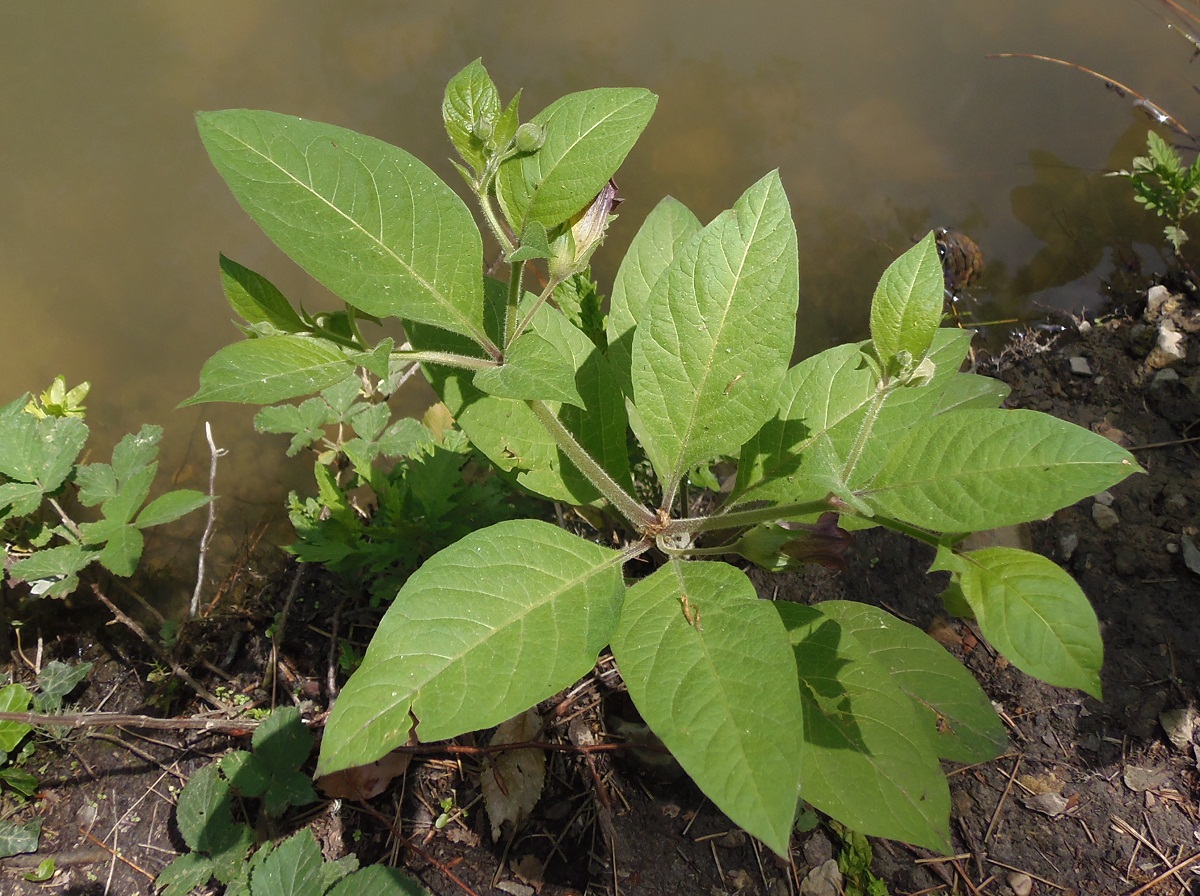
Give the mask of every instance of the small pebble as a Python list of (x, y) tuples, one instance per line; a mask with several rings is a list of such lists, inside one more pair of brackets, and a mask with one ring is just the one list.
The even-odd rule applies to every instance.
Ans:
[(1113, 504), (1115, 499), (1111, 492), (1105, 490), (1095, 495), (1094, 500), (1100, 504), (1111, 507)]
[(1179, 375), (1174, 369), (1167, 368), (1157, 371), (1151, 382), (1151, 388), (1164, 386), (1181, 381)]
[(1098, 528), (1106, 531), (1118, 526), (1120, 521), (1116, 512), (1109, 506), (1099, 503), (1093, 504), (1092, 513), (1093, 519)]
[(1070, 369), (1072, 374), (1082, 376), (1092, 376), (1092, 371), (1086, 358), (1081, 356), (1074, 356), (1069, 359)]
[(1068, 560), (1074, 555), (1079, 543), (1079, 536), (1072, 532), (1069, 532), (1062, 535), (1059, 539), (1059, 550), (1061, 555), (1064, 560)]
[(1033, 883), (1031, 876), (1022, 872), (1010, 872), (1007, 876), (1007, 881), (1015, 896), (1030, 896), (1032, 891)]
[(1150, 288), (1147, 295), (1147, 314), (1151, 317), (1157, 316), (1163, 305), (1169, 300), (1170, 296), (1169, 290), (1165, 286), (1159, 285)]

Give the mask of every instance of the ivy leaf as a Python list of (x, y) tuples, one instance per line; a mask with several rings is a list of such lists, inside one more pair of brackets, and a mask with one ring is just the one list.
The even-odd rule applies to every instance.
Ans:
[(849, 827), (867, 834), (897, 839), (945, 852), (950, 850), (949, 825), (950, 793), (933, 744), (933, 727), (851, 634), (816, 608), (781, 601), (773, 604), (790, 633), (804, 706), (804, 762), (801, 794), (807, 801)]
[[(228, 110), (197, 115), (199, 132), (212, 161), (244, 209), (285, 253), (339, 297), (367, 314), (425, 322), (488, 344), (483, 328), (482, 239), (468, 208), (428, 167), (401, 149), (343, 128), (266, 111)], [(279, 398), (254, 400), (269, 404)]]
[(611, 646), (637, 710), (706, 795), (733, 820), (781, 855), (786, 855), (799, 793), (802, 745), (798, 735), (805, 723), (787, 634), (771, 603), (759, 600), (746, 574), (725, 563), (672, 561), (629, 589)]
[(24, 823), (15, 822), (10, 819), (0, 820), (0, 858), (4, 858), (19, 855), (37, 852), (42, 822), (40, 816)]
[(1016, 666), (1028, 674), (1055, 686), (1077, 688), (1101, 700), (1100, 670), (1104, 656), (1097, 615), (1076, 582), (1056, 564), (1042, 556), (1014, 548), (989, 548), (958, 555), (942, 548), (932, 569), (951, 570), (985, 637)]
[(776, 171), (749, 188), (733, 207), (684, 243), (653, 287), (632, 342), (632, 377), (635, 430), (669, 495), (689, 469), (716, 456), (737, 454), (743, 443), (768, 420), (775, 408), (774, 396), (784, 376), (794, 341), (798, 288), (796, 234), (789, 205)]
[[(476, 531), (435, 555), (407, 580), (382, 619), (359, 669), (350, 677), (325, 725), (317, 777), (348, 767), (368, 764), (406, 742), (415, 716), (421, 741), (430, 742), (497, 725), (575, 681), (590, 669), (612, 633), (624, 591), (619, 553), (590, 543), (547, 523), (519, 519)], [(480, 688), (479, 682), (492, 682), (492, 688)]]
[(506, 217), (520, 236), (531, 222), (538, 222), (548, 230), (565, 222), (591, 202), (617, 170), (652, 116), (658, 97), (642, 88), (600, 88), (570, 94), (556, 101), (533, 118), (531, 122), (544, 128), (545, 139), (538, 151), (521, 155), (502, 163), (497, 180), (498, 197)]

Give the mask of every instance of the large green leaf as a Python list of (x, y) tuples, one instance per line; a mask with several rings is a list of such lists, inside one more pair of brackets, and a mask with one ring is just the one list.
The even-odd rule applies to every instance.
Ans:
[(524, 520), (501, 523), (475, 532), (434, 556), (406, 582), (382, 620), (361, 665), (341, 693), (324, 731), (318, 775), (372, 762), (406, 741), (415, 715), (419, 737), (426, 743), (498, 724), (575, 681), (590, 669), (614, 629), (624, 592), (619, 553), (588, 542), (546, 523)]
[(1014, 548), (989, 548), (960, 555), (942, 549), (933, 568), (952, 570), (963, 595), (979, 623), (982, 633), (1006, 658), (1023, 671), (1053, 685), (1077, 688), (1101, 700), (1100, 671), (1103, 659), (1103, 646), (1096, 614), (1077, 583), (1056, 564), (1042, 556)]
[[(844, 344), (819, 353), (790, 368), (779, 390), (775, 415), (744, 445), (738, 470), (737, 493), (741, 499), (799, 501), (820, 499), (848, 471), (852, 480), (870, 472), (863, 468), (863, 457), (850, 471), (844, 469), (876, 393), (878, 378), (865, 355), (870, 343)], [(875, 439), (895, 438), (913, 422), (940, 413), (948, 392), (965, 391), (955, 383), (967, 374), (956, 373), (969, 348), (972, 332), (947, 328), (935, 332), (928, 357), (935, 365), (935, 377), (924, 385), (894, 389), (885, 395), (872, 431)]]
[(952, 411), (929, 419), (915, 420), (899, 438), (868, 447), (880, 461), (876, 475), (857, 492), (878, 513), (940, 532), (967, 532), (1001, 527), (1040, 518), (1113, 485), (1140, 468), (1131, 454), (1111, 441), (1072, 424), (1038, 412), (1026, 410), (972, 409)]
[(199, 132), (212, 161), (244, 209), (283, 251), (342, 299), (369, 314), (423, 321), (483, 342), (482, 240), (468, 207), (427, 166), (399, 148), (340, 127), (264, 111), (228, 110), (197, 115)]
[(687, 239), (702, 229), (701, 223), (687, 207), (673, 197), (665, 197), (648, 215), (630, 245), (614, 280), (610, 302), (610, 310), (605, 322), (609, 356), (614, 372), (621, 384), (623, 393), (632, 397), (630, 374), (632, 345), (636, 324), (643, 319), (645, 307), (653, 287)]
[(196, 490), (180, 489), (163, 494), (154, 500), (137, 515), (136, 524), (140, 529), (172, 522), (193, 511), (208, 504), (213, 500), (210, 496)]
[(322, 873), (323, 855), (310, 828), (305, 828), (276, 846), (254, 870), (250, 880), (251, 885), (250, 896), (319, 896), (324, 891)]
[(181, 407), (206, 402), (221, 401), (260, 404), (268, 404), (318, 392), (347, 378), (362, 360), (330, 344), (306, 336), (276, 335), (233, 343), (224, 347), (205, 362), (201, 372), (201, 386), (195, 394), (181, 403)]
[(796, 234), (788, 202), (776, 171), (752, 186), (733, 206), (682, 246), (652, 289), (632, 342), (633, 403), (637, 409), (636, 431), (668, 494), (691, 467), (717, 456), (732, 454), (771, 416), (794, 342), (798, 287)]
[[(520, 485), (546, 498), (581, 504), (595, 500), (599, 493), (567, 459), (524, 401), (484, 394), (472, 383), (473, 373), (431, 366), (425, 369), (430, 382), (468, 437), (499, 469), (512, 475)], [(556, 309), (544, 304), (534, 318), (531, 331), (569, 357), (575, 372), (575, 385), (586, 409), (549, 402), (549, 406), (585, 449), (619, 482), (630, 488), (625, 402), (606, 359), (599, 349)], [(428, 328), (409, 327), (413, 347), (424, 350), (462, 350), (453, 338)]]
[(591, 202), (617, 170), (649, 121), (657, 102), (655, 95), (642, 88), (600, 88), (570, 94), (553, 103), (533, 118), (531, 122), (544, 128), (545, 140), (536, 152), (520, 155), (501, 165), (497, 183), (499, 199), (507, 217), (520, 235), (532, 221), (549, 229), (565, 222)]
[(786, 855), (799, 792), (802, 718), (800, 698), (787, 634), (769, 602), (758, 600), (750, 580), (741, 571), (722, 563), (672, 561), (630, 588), (611, 647), (637, 709), (696, 783), (724, 813), (779, 854)]
[(866, 834), (902, 840), (947, 853), (950, 847), (949, 832), (950, 793), (940, 766), (929, 718), (907, 697), (848, 631), (816, 608), (781, 601), (773, 604), (791, 636), (804, 706), (804, 762), (800, 793), (808, 802), (852, 828)]
[(878, 358), (890, 368), (892, 359), (905, 352), (912, 360), (920, 360), (928, 349), (941, 320), (944, 298), (944, 277), (934, 235), (931, 231), (927, 236), (892, 263), (883, 274), (873, 297), (870, 314), (870, 331)]
[(1006, 749), (1008, 741), (1004, 727), (977, 680), (945, 649), (921, 630), (875, 607), (852, 601), (827, 601), (816, 605), (820, 612), (836, 621), (904, 693), (913, 701), (925, 718), (928, 730), (936, 733), (934, 746), (941, 758), (964, 763), (976, 763), (993, 759)]

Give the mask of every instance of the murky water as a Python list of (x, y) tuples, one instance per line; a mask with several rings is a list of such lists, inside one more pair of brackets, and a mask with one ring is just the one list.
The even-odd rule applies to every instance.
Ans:
[[(596, 268), (606, 282), (641, 219), (664, 194), (675, 195), (707, 220), (771, 167), (780, 167), (802, 236), (802, 346), (809, 351), (862, 333), (870, 292), (885, 263), (933, 225), (959, 226), (980, 244), (989, 260), (978, 311), (982, 318), (1036, 315), (1039, 304), (1070, 309), (1094, 303), (1102, 282), (1132, 264), (1159, 265), (1156, 223), (1147, 223), (1106, 169), (1125, 165), (1144, 144), (1146, 119), (1096, 81), (1065, 68), (1024, 60), (987, 60), (988, 52), (1044, 53), (1089, 66), (1136, 88), (1186, 121), (1198, 121), (1188, 43), (1165, 26), (1158, 3), (1123, 0), (1020, 0), (1002, 3), (865, 0), (858, 2), (524, 3), (453, 0), (433, 4), (352, 0), (335, 4), (273, 0), (167, 5), (154, 0), (87, 6), (0, 2), (0, 102), (5, 127), (0, 157), (0, 400), (46, 385), (55, 374), (94, 382), (89, 418), (106, 452), (113, 439), (147, 421), (167, 427), (163, 469), (190, 486), (205, 487), (207, 460), (201, 421), (212, 420), (228, 456), (220, 463), (221, 527), (233, 541), (264, 515), (276, 515), (289, 483), (303, 482), (307, 466), (282, 464), (284, 440), (253, 435), (246, 408), (173, 409), (194, 390), (202, 361), (236, 335), (217, 280), (218, 251), (262, 272), (311, 309), (328, 298), (274, 249), (236, 205), (208, 163), (191, 122), (196, 109), (265, 107), (348, 126), (404, 146), (454, 184), (439, 114), (443, 84), (461, 65), (481, 55), (505, 97), (523, 85), (526, 116), (569, 90), (606, 85), (646, 85), (661, 96), (657, 115), (618, 177), (627, 202)], [(194, 535), (184, 527), (175, 536), (189, 565)]]

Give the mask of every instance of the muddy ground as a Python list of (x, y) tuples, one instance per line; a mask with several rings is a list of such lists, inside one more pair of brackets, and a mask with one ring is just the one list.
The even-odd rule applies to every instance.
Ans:
[[(1200, 894), (1200, 734), (1188, 726), (1200, 700), (1200, 440), (1200, 311), (1186, 299), (1143, 318), (1143, 310), (1051, 335), (1041, 330), (1017, 338), (998, 359), (979, 353), (976, 364), (1014, 387), (1009, 405), (1041, 409), (1104, 434), (1129, 448), (1148, 472), (1029, 527), (1031, 545), (1073, 572), (1098, 611), (1106, 647), (1103, 702), (1032, 680), (1007, 665), (967, 624), (943, 618), (937, 596), (944, 582), (924, 574), (931, 558), (919, 545), (881, 533), (861, 533), (847, 573), (812, 572), (759, 582), (793, 600), (848, 598), (875, 603), (932, 632), (977, 674), (1010, 730), (1011, 748), (996, 761), (965, 769), (950, 768), (956, 857), (935, 857), (900, 844), (874, 841), (874, 871), (894, 894)], [(837, 847), (825, 827), (796, 837), (787, 863), (736, 830), (687, 780), (628, 751), (549, 753), (547, 787), (532, 819), (513, 837), (494, 842), (478, 800), (480, 757), (467, 750), (422, 756), (390, 790), (366, 802), (326, 801), (284, 818), (281, 831), (311, 825), (328, 857), (354, 852), (364, 861), (405, 865), (435, 893), (521, 896), (583, 894), (821, 894), (839, 891), (802, 883)], [(1, 815), (12, 820), (44, 819), (39, 852), (0, 862), (0, 894), (140, 894), (153, 892), (152, 878), (185, 847), (172, 818), (175, 796), (195, 770), (248, 740), (228, 733), (109, 725), (43, 738), (28, 766), (41, 782), (37, 799), (24, 805), (6, 795)], [(365, 639), (370, 621), (330, 580), (285, 569), (272, 579), (244, 578), (218, 614), (180, 632), (175, 658), (221, 701), (260, 706), (293, 701), (318, 730), (338, 675), (330, 635)], [(84, 657), (97, 664), (69, 710), (192, 716), (209, 708), (142, 641), (100, 617), (86, 637), (55, 635), (54, 619), (29, 620), (7, 654), (7, 673), (26, 683), (48, 659)], [(546, 736), (566, 745), (590, 735), (616, 741), (612, 720), (628, 714), (616, 671), (604, 659), (590, 677), (543, 707), (552, 724)], [(1164, 318), (1185, 335), (1182, 357), (1163, 369), (1145, 364)], [(46, 856), (56, 858), (56, 874), (41, 884), (22, 877)], [(285, 602), (289, 613), (276, 643), (264, 635)], [(82, 597), (71, 611), (97, 619)], [(449, 824), (433, 824), (451, 797)]]

